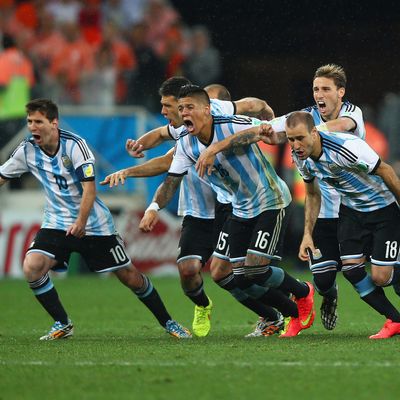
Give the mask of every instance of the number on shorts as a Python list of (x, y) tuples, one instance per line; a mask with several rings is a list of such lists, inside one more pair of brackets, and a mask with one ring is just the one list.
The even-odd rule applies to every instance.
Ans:
[(387, 241), (385, 242), (386, 246), (386, 249), (385, 258), (396, 258), (398, 254), (398, 245), (397, 241)]
[(264, 249), (267, 247), (268, 243), (268, 239), (270, 235), (269, 232), (264, 232), (260, 230), (260, 231), (257, 232), (257, 237), (255, 245), (256, 248)]
[(123, 262), (128, 259), (123, 249), (120, 245), (118, 245), (113, 248), (110, 249), (110, 251), (114, 258), (116, 263)]
[(219, 250), (223, 250), (225, 248), (226, 244), (226, 239), (228, 235), (228, 233), (222, 232), (220, 232), (218, 241), (217, 245), (217, 249)]

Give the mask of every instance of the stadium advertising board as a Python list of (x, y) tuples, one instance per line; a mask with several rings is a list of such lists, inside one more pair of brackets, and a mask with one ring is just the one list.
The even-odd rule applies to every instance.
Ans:
[[(158, 274), (167, 273), (177, 273), (176, 260), (181, 220), (165, 212), (160, 212), (160, 221), (152, 232), (145, 234), (140, 232), (138, 226), (144, 210), (136, 211), (128, 210), (122, 212), (115, 220), (117, 229), (125, 241), (127, 251), (137, 267), (144, 271), (151, 271)], [(42, 215), (41, 211), (23, 212), (12, 210), (3, 210), (0, 215), (0, 277), (23, 277), (22, 264), (25, 253), (39, 228), (42, 220)]]

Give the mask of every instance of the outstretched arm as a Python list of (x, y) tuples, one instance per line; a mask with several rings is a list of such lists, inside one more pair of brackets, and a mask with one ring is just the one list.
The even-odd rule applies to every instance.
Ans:
[(268, 104), (268, 103), (263, 100), (257, 98), (251, 97), (247, 97), (234, 102), (236, 107), (236, 114), (241, 114), (256, 117), (262, 120), (269, 120), (274, 118), (274, 113), (272, 109)]
[(126, 150), (129, 154), (131, 156), (135, 158), (140, 158), (144, 157), (143, 151), (152, 148), (156, 147), (164, 141), (172, 139), (168, 131), (168, 125), (151, 130), (136, 140), (128, 139), (125, 146)]
[(261, 123), (261, 124), (242, 131), (225, 138), (224, 140), (214, 143), (201, 153), (196, 164), (196, 169), (200, 177), (203, 177), (206, 172), (209, 176), (211, 174), (216, 154), (217, 154), (223, 151), (232, 151), (237, 148), (255, 143), (261, 140), (268, 144), (277, 144), (286, 142), (286, 136), (284, 132), (276, 133), (268, 123)]
[(107, 176), (105, 178), (100, 184), (105, 185), (109, 184), (109, 187), (118, 186), (120, 182), (123, 186), (127, 177), (148, 177), (157, 176), (162, 174), (168, 172), (170, 166), (172, 161), (173, 155), (173, 147), (165, 155), (151, 159), (142, 164), (134, 166), (118, 171)]
[(352, 119), (348, 117), (339, 117), (339, 118), (332, 120), (328, 121), (317, 126), (317, 129), (321, 131), (336, 132), (349, 132), (353, 131), (356, 127), (356, 122)]
[(165, 207), (171, 200), (179, 185), (183, 177), (184, 176), (180, 176), (168, 175), (164, 182), (159, 186), (153, 198), (153, 201), (147, 209), (139, 225), (140, 230), (144, 232), (150, 232), (154, 227), (158, 221), (158, 210)]
[(319, 214), (321, 199), (321, 195), (317, 179), (316, 178), (311, 182), (304, 183), (306, 187), (305, 208), (305, 217), (303, 238), (300, 245), (299, 254), (299, 258), (304, 261), (308, 261), (309, 257), (307, 252), (307, 248), (309, 248), (313, 254), (316, 249), (312, 237), (312, 233), (317, 219)]

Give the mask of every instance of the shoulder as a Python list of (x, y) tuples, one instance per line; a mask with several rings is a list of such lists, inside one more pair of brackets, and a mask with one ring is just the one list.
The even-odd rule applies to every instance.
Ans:
[(357, 111), (361, 112), (360, 108), (355, 105), (349, 101), (347, 99), (343, 104), (340, 111), (340, 115), (342, 113), (352, 113)]
[(311, 113), (318, 111), (318, 109), (316, 105), (311, 105), (313, 106), (309, 106), (302, 109), (301, 111), (303, 111)]
[(33, 148), (35, 145), (34, 141), (32, 137), (29, 137), (25, 139), (15, 148), (10, 157), (14, 157), (17, 153), (25, 151), (25, 149), (29, 148)]

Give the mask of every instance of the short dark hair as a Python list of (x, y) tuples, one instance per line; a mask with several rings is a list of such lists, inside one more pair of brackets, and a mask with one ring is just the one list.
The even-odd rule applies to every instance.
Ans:
[(286, 120), (286, 124), (288, 128), (293, 128), (302, 123), (306, 126), (309, 132), (315, 127), (314, 119), (310, 113), (303, 111), (294, 111), (289, 114)]
[(178, 99), (179, 92), (182, 86), (186, 85), (191, 84), (190, 80), (182, 76), (174, 76), (164, 81), (159, 89), (159, 95), (162, 96), (173, 96)]
[(34, 99), (30, 101), (25, 105), (27, 114), (30, 114), (34, 112), (38, 111), (44, 115), (49, 121), (52, 121), (59, 118), (58, 108), (56, 104), (52, 100), (48, 99), (38, 98), (39, 99)]
[(323, 77), (332, 79), (334, 82), (337, 88), (346, 88), (347, 80), (346, 74), (344, 70), (341, 66), (334, 64), (327, 64), (318, 68), (315, 72), (313, 80), (314, 80), (319, 77)]
[(217, 99), (227, 101), (231, 101), (231, 95), (228, 89), (224, 86), (220, 84), (211, 84), (207, 86), (203, 89), (208, 93), (211, 90), (216, 90), (217, 92)]
[(210, 104), (210, 99), (207, 92), (202, 88), (196, 85), (189, 84), (182, 87), (179, 93), (178, 98), (178, 99), (186, 97), (194, 97), (203, 100), (206, 104)]

